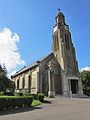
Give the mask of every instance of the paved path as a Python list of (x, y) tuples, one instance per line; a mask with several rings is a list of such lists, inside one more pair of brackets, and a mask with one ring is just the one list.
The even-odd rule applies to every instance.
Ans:
[(35, 108), (36, 109), (30, 109), (32, 108), (24, 110), (19, 110), (7, 112), (3, 114), (0, 115), (0, 120), (90, 120), (90, 99), (86, 99), (66, 98), (57, 97), (53, 99), (48, 99), (53, 103), (47, 103), (47, 104), (45, 103), (40, 106)]

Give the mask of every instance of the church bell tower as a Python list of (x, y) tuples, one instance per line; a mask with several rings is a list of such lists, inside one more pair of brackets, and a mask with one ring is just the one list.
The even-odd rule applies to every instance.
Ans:
[(80, 78), (79, 79), (78, 64), (76, 58), (75, 49), (72, 42), (71, 34), (69, 30), (69, 26), (67, 25), (65, 21), (65, 17), (63, 13), (62, 13), (59, 8), (59, 11), (56, 16), (55, 19), (55, 24), (53, 28), (52, 41), (52, 50), (57, 60), (61, 67), (62, 83), (63, 95), (68, 96), (68, 95), (77, 94), (83, 94), (82, 90), (82, 86)]

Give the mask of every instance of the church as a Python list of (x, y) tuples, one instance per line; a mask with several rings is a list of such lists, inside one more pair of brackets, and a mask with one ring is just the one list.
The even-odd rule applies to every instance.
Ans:
[(80, 79), (78, 67), (78, 63), (76, 58), (75, 49), (72, 42), (71, 34), (69, 30), (69, 26), (67, 25), (65, 21), (65, 17), (63, 13), (59, 10), (55, 18), (55, 24), (53, 28), (52, 39), (52, 50), (50, 54), (38, 60), (34, 63), (30, 65), (26, 66), (12, 76), (11, 77), (12, 79), (15, 83), (16, 88), (16, 92), (20, 92), (22, 93), (29, 92), (32, 94), (43, 93), (48, 96), (52, 96), (59, 95), (70, 97), (75, 96), (82, 96), (83, 94), (82, 83)]

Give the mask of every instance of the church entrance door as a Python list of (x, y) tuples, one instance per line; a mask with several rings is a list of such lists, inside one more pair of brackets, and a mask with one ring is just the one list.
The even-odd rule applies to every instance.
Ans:
[(77, 94), (78, 90), (78, 80), (71, 80), (71, 88), (72, 94)]

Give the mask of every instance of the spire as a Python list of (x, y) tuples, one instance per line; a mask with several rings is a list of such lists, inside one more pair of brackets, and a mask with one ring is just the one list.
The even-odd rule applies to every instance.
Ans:
[(65, 18), (63, 14), (60, 9), (61, 8), (58, 8), (58, 12), (55, 18), (56, 19), (56, 23), (61, 23), (59, 22), (64, 23), (65, 23)]

